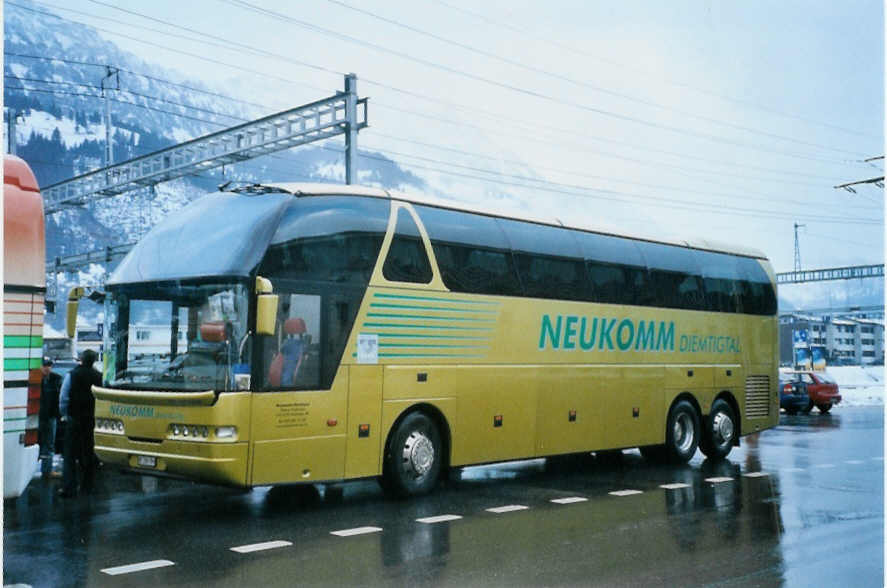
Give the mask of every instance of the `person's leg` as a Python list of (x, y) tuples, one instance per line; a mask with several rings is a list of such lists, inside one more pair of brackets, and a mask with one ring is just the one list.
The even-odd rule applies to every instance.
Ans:
[(94, 449), (94, 423), (88, 423), (83, 428), (81, 432), (82, 446), (81, 458), (82, 483), (81, 488), (84, 493), (89, 493), (93, 491), (96, 471), (97, 467)]
[(62, 488), (60, 492), (61, 496), (75, 496), (77, 488), (77, 466), (76, 464), (79, 451), (78, 427), (69, 419), (66, 423), (66, 428), (64, 447), (63, 476)]
[(54, 419), (48, 418), (41, 418), (39, 421), (39, 427), (38, 434), (40, 449), (39, 459), (41, 460), (41, 472), (42, 476), (46, 477), (50, 474), (52, 465), (52, 459), (54, 440)]

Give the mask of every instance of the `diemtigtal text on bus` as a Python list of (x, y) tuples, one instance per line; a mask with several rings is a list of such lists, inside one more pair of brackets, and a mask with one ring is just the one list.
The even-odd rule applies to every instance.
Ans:
[(699, 450), (712, 459), (724, 458), (741, 437), (776, 425), (778, 418), (775, 274), (765, 256), (753, 249), (696, 241), (671, 241), (633, 237), (547, 219), (512, 216), (374, 188), (325, 184), (268, 184), (217, 192), (200, 198), (154, 227), (116, 268), (105, 286), (104, 385), (93, 389), (96, 400), (96, 452), (105, 463), (138, 472), (243, 487), (377, 477), (393, 495), (413, 495), (430, 491), (449, 468), (517, 459), (638, 447), (647, 458), (686, 462)]

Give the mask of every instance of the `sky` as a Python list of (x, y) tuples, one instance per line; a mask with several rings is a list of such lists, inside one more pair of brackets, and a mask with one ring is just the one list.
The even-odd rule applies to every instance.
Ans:
[[(440, 0), (387, 1), (323, 0), (302, 3), (254, 0), (130, 1), (67, 0), (58, 15), (118, 32), (100, 34), (147, 62), (180, 72), (182, 80), (198, 80), (230, 96), (264, 105), (261, 115), (315, 100), (342, 88), (344, 72), (358, 75), (358, 94), (370, 97), (369, 127), (360, 133), (359, 147), (384, 153), (457, 200), (508, 205), (549, 217), (646, 234), (713, 240), (758, 248), (770, 257), (777, 272), (793, 268), (794, 223), (798, 221), (802, 267), (808, 269), (884, 262), (884, 190), (871, 185), (857, 187), (856, 195), (832, 186), (883, 174), (883, 161), (864, 163), (863, 159), (884, 154), (884, 16), (882, 1), (728, 2), (683, 1), (618, 3), (577, 1), (527, 2)], [(227, 48), (160, 33), (209, 40), (205, 35), (228, 39)], [(138, 25), (111, 24), (84, 13)]]

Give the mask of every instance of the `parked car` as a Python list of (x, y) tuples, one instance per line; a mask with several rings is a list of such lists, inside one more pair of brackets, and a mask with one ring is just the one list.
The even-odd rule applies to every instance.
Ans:
[(780, 408), (785, 410), (786, 414), (793, 415), (800, 411), (809, 412), (811, 406), (809, 397), (806, 386), (803, 382), (795, 380), (793, 374), (781, 373), (779, 383)]
[[(808, 400), (805, 406), (800, 407), (794, 411), (800, 410), (807, 413), (815, 406), (824, 414), (829, 412), (833, 406), (841, 402), (842, 398), (839, 392), (838, 384), (831, 376), (824, 372), (802, 370), (804, 371), (794, 371), (781, 374), (780, 382), (787, 381), (796, 386), (792, 395), (797, 396), (799, 390), (803, 387), (806, 391)], [(786, 387), (781, 386), (780, 393), (781, 398), (780, 406), (786, 409), (787, 413), (792, 414), (789, 408), (782, 405), (782, 396)], [(796, 398), (793, 402), (799, 402)], [(793, 407), (798, 405), (792, 403)]]

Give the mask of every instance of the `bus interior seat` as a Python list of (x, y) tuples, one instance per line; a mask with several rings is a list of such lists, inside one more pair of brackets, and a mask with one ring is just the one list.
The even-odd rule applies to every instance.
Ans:
[(286, 337), (279, 351), (273, 359), (269, 368), (268, 380), (272, 387), (290, 386), (294, 384), (303, 361), (305, 353), (304, 337), (307, 331), (303, 318), (288, 318), (283, 325), (283, 331)]

